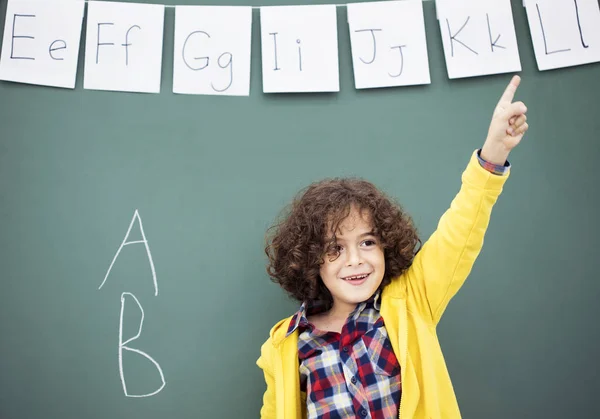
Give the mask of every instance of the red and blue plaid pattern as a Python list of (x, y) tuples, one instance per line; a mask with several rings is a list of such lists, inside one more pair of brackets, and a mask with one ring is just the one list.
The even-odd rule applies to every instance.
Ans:
[[(299, 329), (298, 350), (300, 369), (301, 390), (307, 392), (307, 417), (311, 419), (315, 418), (326, 419), (355, 417), (384, 419), (397, 418), (402, 389), (401, 385), (400, 366), (391, 346), (382, 318), (379, 313), (378, 292), (371, 299), (358, 305), (350, 315), (341, 332), (320, 331), (307, 320), (307, 316), (323, 312), (323, 307), (318, 304), (307, 305), (305, 302), (291, 319), (287, 335)], [(511, 169), (508, 161), (503, 165), (495, 165), (480, 157), (480, 148), (477, 152), (478, 161), (483, 168), (496, 175), (504, 175)]]
[(507, 160), (503, 165), (497, 165), (489, 162), (483, 159), (480, 154), (482, 149), (477, 149), (477, 157), (480, 164), (483, 168), (489, 171), (494, 174), (499, 175), (504, 175), (510, 168), (510, 164)]
[(308, 316), (323, 310), (317, 305), (309, 306), (303, 304), (293, 318), (288, 329), (288, 335), (299, 328), (299, 350), (301, 389), (307, 393), (307, 418), (395, 418), (398, 414), (401, 392), (400, 367), (387, 335), (383, 319), (379, 314), (378, 293), (369, 300), (358, 305), (356, 309), (352, 312), (340, 333), (319, 330), (307, 320)]

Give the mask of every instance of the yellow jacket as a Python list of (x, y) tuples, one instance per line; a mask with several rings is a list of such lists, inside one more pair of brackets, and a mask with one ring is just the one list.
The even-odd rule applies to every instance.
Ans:
[[(383, 289), (381, 303), (381, 312), (394, 351), (401, 366), (402, 392), (399, 417), (409, 419), (452, 419), (461, 417), (458, 405), (436, 333), (436, 326), (449, 302), (463, 284), (481, 250), (493, 207), (509, 175), (494, 175), (480, 166), (475, 151), (462, 175), (462, 185), (447, 211), (442, 215), (436, 230), (417, 253), (410, 268)], [(267, 386), (260, 414), (263, 419), (298, 419), (306, 417), (306, 394), (300, 391), (299, 366), (297, 347), (298, 331), (285, 338), (291, 316), (280, 321), (271, 329), (269, 338), (262, 346), (257, 365), (263, 370)]]

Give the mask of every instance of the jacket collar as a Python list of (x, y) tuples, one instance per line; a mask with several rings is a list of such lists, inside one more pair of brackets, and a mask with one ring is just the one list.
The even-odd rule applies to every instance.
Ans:
[[(296, 313), (292, 317), (287, 330), (286, 337), (293, 333), (299, 328), (310, 327), (307, 317), (316, 314), (326, 311), (326, 303), (320, 302), (310, 303), (304, 302)], [(356, 320), (361, 313), (369, 306), (374, 307), (378, 312), (380, 309), (380, 291), (378, 291), (367, 300), (357, 305), (355, 309), (350, 313), (349, 317)]]

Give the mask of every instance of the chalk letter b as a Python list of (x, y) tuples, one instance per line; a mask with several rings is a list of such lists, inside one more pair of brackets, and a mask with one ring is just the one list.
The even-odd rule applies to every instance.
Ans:
[[(139, 398), (152, 396), (160, 392), (166, 384), (163, 372), (159, 364), (151, 357), (146, 353), (140, 350), (126, 346), (127, 345), (140, 337), (143, 325), (144, 317), (144, 312), (142, 307), (137, 298), (132, 293), (124, 292), (121, 296), (121, 305), (119, 331), (119, 350), (118, 354), (119, 364), (119, 371), (124, 392), (126, 397), (135, 397)], [(162, 383), (160, 387), (152, 393), (135, 395), (128, 392), (123, 371), (123, 349), (141, 355), (153, 363), (160, 375)], [(123, 341), (123, 319), (125, 304), (125, 296), (130, 296), (136, 303), (141, 313), (141, 318), (137, 334), (125, 341)]]

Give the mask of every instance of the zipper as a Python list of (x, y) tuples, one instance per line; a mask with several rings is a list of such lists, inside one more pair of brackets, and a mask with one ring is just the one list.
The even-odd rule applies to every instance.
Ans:
[[(404, 399), (404, 386), (405, 382), (404, 379), (406, 375), (406, 373), (405, 375), (406, 365), (402, 366), (401, 367), (401, 383), (402, 389), (399, 407), (398, 418), (401, 419), (402, 410), (402, 403)], [(408, 364), (407, 359), (408, 361), (408, 326), (407, 328), (405, 324), (404, 330), (405, 336), (405, 341), (404, 339), (406, 349), (405, 350), (405, 364)]]
[(278, 393), (277, 388), (278, 390), (277, 379), (277, 365), (278, 361), (276, 356), (277, 352), (274, 349), (273, 354), (272, 362), (273, 364), (273, 375), (275, 390), (275, 402), (274, 400), (275, 406), (274, 405), (275, 413), (275, 419), (279, 418), (281, 412), (279, 412), (278, 407)]

